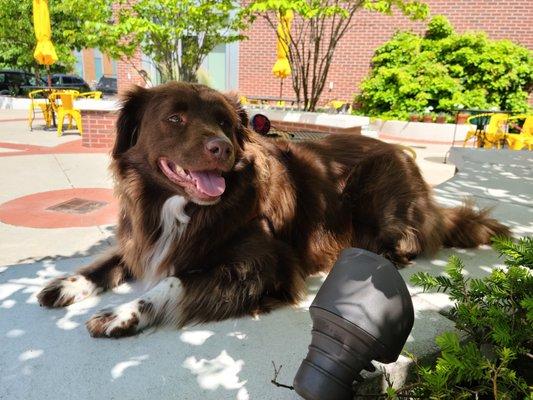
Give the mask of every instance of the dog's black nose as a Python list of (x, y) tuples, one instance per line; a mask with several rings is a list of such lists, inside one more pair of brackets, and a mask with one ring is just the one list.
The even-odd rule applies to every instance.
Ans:
[(224, 161), (228, 160), (231, 156), (233, 151), (233, 146), (229, 141), (219, 138), (213, 138), (208, 141), (205, 146), (207, 152), (219, 160)]

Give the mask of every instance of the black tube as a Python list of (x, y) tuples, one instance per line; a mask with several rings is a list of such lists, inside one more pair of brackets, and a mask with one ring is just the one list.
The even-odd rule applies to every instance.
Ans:
[(359, 374), (361, 370), (371, 368), (371, 361), (375, 360), (384, 363), (395, 362), (400, 354), (414, 323), (414, 313), (410, 294), (401, 276), (390, 261), (374, 253), (362, 249), (350, 248), (344, 250), (318, 292), (309, 310), (313, 321), (312, 339), (307, 356), (303, 361), (294, 379), (294, 387), (297, 393), (307, 400), (348, 400), (353, 398), (353, 380), (361, 380)]

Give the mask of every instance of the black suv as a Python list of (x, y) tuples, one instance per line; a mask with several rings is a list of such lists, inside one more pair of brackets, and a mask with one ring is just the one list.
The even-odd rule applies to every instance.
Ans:
[(96, 86), (96, 90), (99, 91), (103, 92), (105, 94), (117, 94), (117, 81), (116, 77), (104, 76), (102, 76), (98, 82)]
[(43, 86), (47, 85), (44, 79), (37, 80), (33, 74), (21, 71), (13, 70), (0, 70), (0, 95), (7, 95), (16, 96), (27, 95), (32, 90), (37, 87)]
[(80, 77), (75, 75), (63, 74), (53, 74), (51, 78), (52, 86), (56, 88), (77, 90), (80, 92), (84, 92), (91, 91), (90, 86)]

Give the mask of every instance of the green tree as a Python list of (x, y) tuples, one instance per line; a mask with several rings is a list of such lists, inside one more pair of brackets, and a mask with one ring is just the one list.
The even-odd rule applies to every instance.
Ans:
[(363, 105), (362, 112), (367, 114), (401, 118), (405, 118), (412, 112), (421, 112), (429, 106), (438, 111), (454, 110), (460, 105), (469, 108), (487, 109), (492, 108), (520, 112), (528, 110), (527, 98), (533, 84), (533, 58), (530, 50), (506, 40), (490, 40), (484, 32), (455, 33), (449, 21), (444, 16), (436, 16), (429, 24), (425, 37), (409, 32), (399, 32), (390, 40), (377, 49), (372, 60), (372, 70), (367, 78), (361, 84), (361, 93), (357, 100)]
[[(36, 41), (33, 25), (32, 1), (0, 0), (0, 67), (19, 69), (30, 72), (38, 72), (45, 68), (38, 64), (33, 57)], [(63, 72), (71, 70), (75, 62), (73, 50), (79, 50), (87, 46), (86, 32), (84, 31), (85, 25), (79, 14), (71, 7), (70, 0), (54, 0), (49, 3), (52, 33), (52, 38), (58, 57), (58, 62), (51, 66), (51, 72)]]
[[(126, 0), (96, 0), (87, 6), (107, 13), (106, 19), (99, 16), (94, 20), (86, 19), (93, 33), (89, 38), (95, 46), (115, 58), (127, 60), (134, 56), (138, 50), (152, 58), (163, 81), (175, 80), (196, 81), (196, 72), (207, 55), (219, 44), (229, 43), (242, 39), (240, 32), (246, 25), (243, 9), (233, 0), (141, 0), (134, 2)], [(95, 15), (94, 11), (88, 14)]]
[(428, 6), (419, 0), (357, 0), (353, 1), (331, 0), (253, 0), (249, 6), (249, 10), (265, 18), (271, 28), (277, 33), (277, 13), (284, 13), (288, 10), (292, 10), (295, 16), (289, 40), (286, 44), (289, 51), (289, 60), (292, 70), (292, 84), (299, 104), (303, 104), (304, 110), (314, 111), (323, 92), (333, 57), (338, 44), (349, 28), (356, 24), (354, 17), (357, 11), (364, 9), (389, 14), (396, 10), (414, 19), (421, 19), (426, 17), (428, 13)]

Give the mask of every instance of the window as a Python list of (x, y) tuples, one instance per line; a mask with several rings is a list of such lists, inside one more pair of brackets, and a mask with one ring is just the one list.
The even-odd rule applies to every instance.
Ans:
[(74, 54), (76, 58), (76, 63), (74, 67), (74, 70), (77, 75), (82, 76), (83, 76), (84, 71), (83, 68), (83, 57), (81, 52), (79, 51), (74, 51)]
[(220, 90), (226, 90), (226, 45), (217, 45), (207, 57), (208, 61), (208, 69), (209, 73), (212, 78), (214, 88)]
[(112, 68), (112, 76), (115, 77), (117, 76), (117, 64), (116, 60), (112, 60), (111, 62)]
[(94, 54), (95, 78), (94, 78), (97, 82), (103, 75), (103, 70), (104, 72), (103, 65), (103, 57), (102, 53), (98, 50), (94, 48)]
[(66, 84), (71, 84), (75, 83), (73, 78), (66, 76), (64, 76), (63, 79), (63, 84), (68, 85)]
[(237, 74), (238, 66), (238, 45), (235, 43), (217, 45), (206, 58), (202, 66), (208, 73), (213, 85), (213, 87), (219, 90), (235, 90), (238, 85), (238, 78)]

